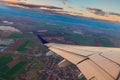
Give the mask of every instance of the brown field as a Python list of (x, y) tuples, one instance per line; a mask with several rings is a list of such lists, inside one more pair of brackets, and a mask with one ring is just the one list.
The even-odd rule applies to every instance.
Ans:
[(13, 44), (9, 47), (6, 49), (9, 51), (16, 51), (19, 47), (20, 46), (27, 40), (25, 39), (18, 39), (20, 40), (16, 40), (14, 44)]
[(59, 40), (64, 40), (64, 37), (45, 37), (44, 36), (45, 40), (51, 41), (49, 40), (56, 40), (61, 41)]
[(9, 68), (11, 68), (21, 61), (20, 58), (17, 58), (15, 59), (11, 62), (7, 64)]

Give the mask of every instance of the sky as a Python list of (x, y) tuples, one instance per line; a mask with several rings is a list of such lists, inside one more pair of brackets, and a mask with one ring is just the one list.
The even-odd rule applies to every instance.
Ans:
[[(112, 12), (113, 11), (119, 13), (120, 13), (120, 0), (27, 0), (27, 2), (39, 4), (42, 4), (53, 5), (61, 7), (66, 8), (69, 6), (70, 6), (78, 10), (80, 10), (80, 8), (85, 7), (97, 8), (107, 11), (111, 11)], [(62, 2), (66, 1), (65, 2), (65, 3)]]
[(95, 18), (107, 20), (113, 21), (120, 22), (120, 0), (8, 0), (6, 1), (16, 2), (20, 2), (32, 4), (45, 5), (47, 5), (59, 7), (64, 9), (61, 11), (66, 11), (74, 15), (74, 14), (79, 13), (81, 14), (76, 14), (82, 16)]

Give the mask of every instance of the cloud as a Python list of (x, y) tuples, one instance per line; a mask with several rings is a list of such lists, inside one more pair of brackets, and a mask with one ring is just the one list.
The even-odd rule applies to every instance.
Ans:
[(88, 11), (97, 15), (106, 16), (108, 14), (106, 12), (100, 9), (96, 8), (87, 8)]
[(65, 14), (77, 15), (81, 16), (82, 15), (84, 14), (76, 12), (66, 11), (57, 11), (58, 13)]
[(52, 6), (42, 6), (49, 9), (56, 9), (63, 10), (63, 8)]
[(56, 9), (63, 10), (63, 8), (53, 6), (43, 5), (30, 4), (24, 3), (19, 3), (21, 2), (17, 3), (11, 3), (11, 4), (20, 6), (24, 7), (33, 8), (43, 8), (52, 9)]
[(118, 13), (110, 12), (109, 15), (111, 15), (120, 16), (120, 14)]
[(104, 16), (109, 16), (113, 15), (116, 16), (120, 16), (120, 14), (119, 13), (111, 12), (107, 12), (97, 8), (87, 8), (88, 11), (97, 15)]

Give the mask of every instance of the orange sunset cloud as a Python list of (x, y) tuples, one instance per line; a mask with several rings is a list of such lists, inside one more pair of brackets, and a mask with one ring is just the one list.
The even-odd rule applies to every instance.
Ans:
[(17, 0), (7, 0), (5, 1), (12, 2), (17, 2)]

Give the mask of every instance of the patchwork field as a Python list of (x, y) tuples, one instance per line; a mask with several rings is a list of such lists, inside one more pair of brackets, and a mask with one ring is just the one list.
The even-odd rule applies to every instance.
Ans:
[(13, 38), (25, 38), (30, 36), (26, 34), (25, 34), (12, 34), (8, 37)]
[(14, 60), (12, 56), (10, 55), (7, 55), (0, 57), (0, 80), (16, 80), (14, 79), (20, 75), (20, 74), (24, 74), (25, 72), (25, 68), (24, 68), (27, 63), (28, 62), (21, 61), (15, 64), (16, 65), (12, 64), (15, 65), (13, 67), (9, 67), (8, 64)]
[(18, 51), (26, 51), (28, 49), (25, 47), (30, 46), (31, 46), (35, 43), (33, 42), (28, 40), (24, 42), (17, 50)]

